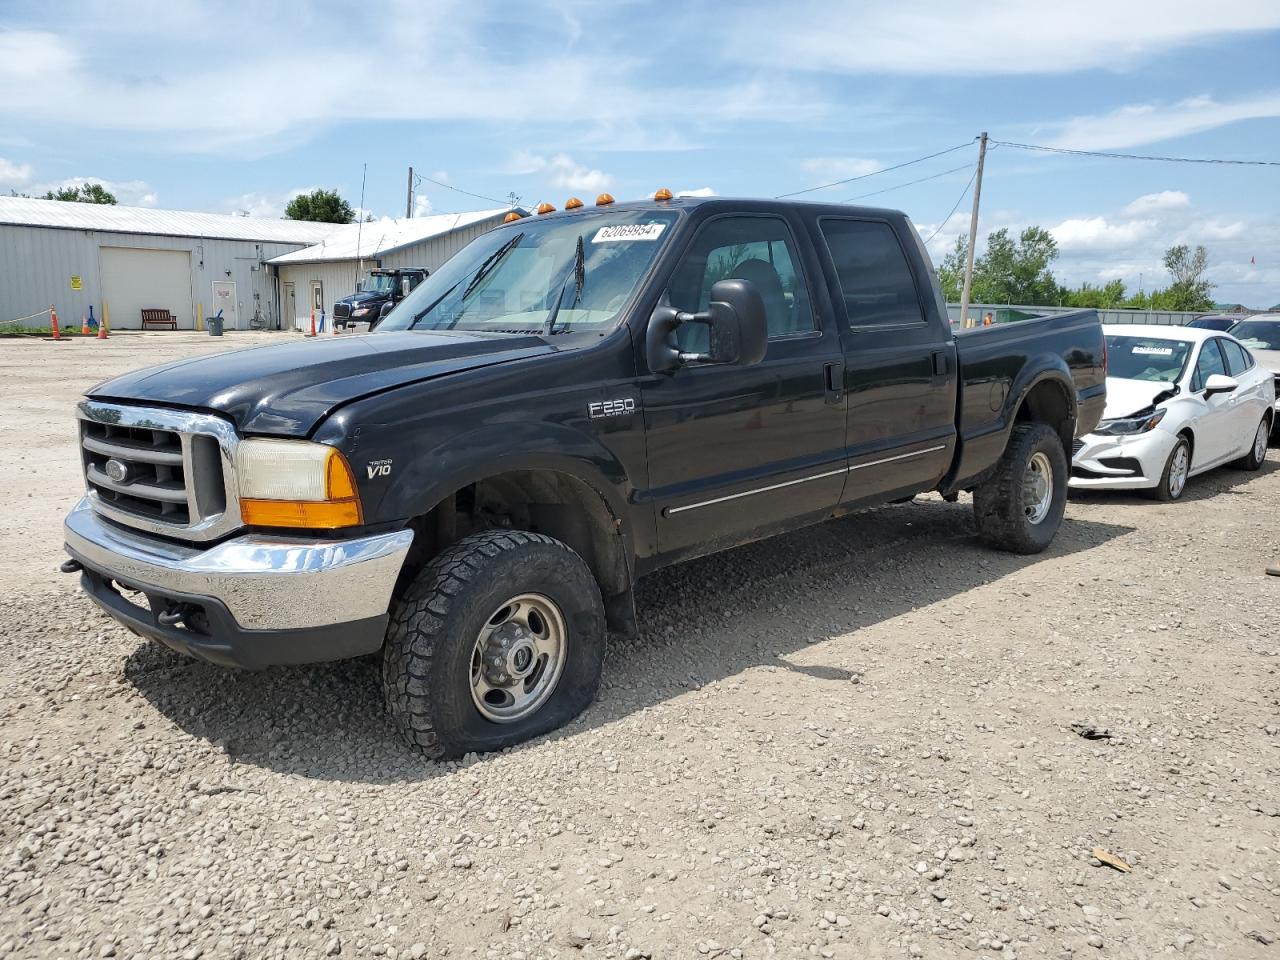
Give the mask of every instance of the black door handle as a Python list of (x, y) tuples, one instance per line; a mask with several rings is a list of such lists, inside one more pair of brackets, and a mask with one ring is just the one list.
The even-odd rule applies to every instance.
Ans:
[(830, 361), (824, 364), (825, 390), (825, 401), (829, 406), (842, 402), (844, 390), (844, 363), (840, 361)]
[(943, 351), (935, 351), (932, 355), (933, 373), (935, 377), (945, 376), (948, 371), (947, 354)]

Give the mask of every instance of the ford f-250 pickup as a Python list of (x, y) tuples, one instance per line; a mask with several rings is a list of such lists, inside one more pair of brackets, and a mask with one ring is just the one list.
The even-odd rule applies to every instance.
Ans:
[(93, 600), (134, 632), (215, 664), (253, 668), (381, 654), (386, 705), (406, 739), (433, 758), (500, 748), (551, 730), (585, 709), (597, 691), (608, 632), (636, 633), (633, 582), (655, 568), (877, 504), (935, 490), (948, 500), (972, 490), (978, 535), (996, 547), (1029, 554), (1047, 547), (1063, 519), (1072, 439), (1094, 428), (1105, 403), (1104, 341), (1096, 315), (1088, 310), (954, 335), (926, 251), (910, 220), (899, 212), (847, 206), (713, 198), (611, 203), (607, 195), (594, 207), (519, 217), (477, 239), (416, 288), (372, 334), (278, 345), (172, 363), (117, 377), (90, 390), (78, 409), (87, 494), (65, 520), (66, 565)]

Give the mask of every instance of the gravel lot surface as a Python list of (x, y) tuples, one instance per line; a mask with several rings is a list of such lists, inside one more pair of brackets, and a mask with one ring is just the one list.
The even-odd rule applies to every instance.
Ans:
[[(189, 336), (162, 333), (64, 345), (0, 341), (3, 510), (0, 578), (0, 956), (30, 957), (749, 958), (1280, 957), (1280, 580), (1262, 574), (1279, 552), (1280, 450), (1257, 475), (1224, 470), (1192, 481), (1186, 501), (1168, 506), (1112, 494), (1073, 500), (1052, 550), (1031, 559), (989, 552), (975, 544), (971, 510), (927, 497), (666, 570), (640, 584), (643, 638), (610, 648), (600, 702), (560, 733), (503, 754), (433, 765), (400, 745), (381, 709), (376, 665), (367, 661), (240, 675), (188, 660), (115, 627), (59, 573), (61, 516), (80, 494), (71, 407), (78, 393), (101, 378), (147, 362), (270, 339), (270, 335)], [(1095, 847), (1123, 860), (1131, 873), (1099, 864)]]

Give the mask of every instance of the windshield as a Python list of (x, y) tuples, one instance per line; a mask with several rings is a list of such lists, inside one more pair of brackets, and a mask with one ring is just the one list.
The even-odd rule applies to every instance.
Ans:
[(590, 212), (552, 219), (525, 218), (480, 236), (425, 280), (378, 326), (378, 332), (406, 330), (466, 330), (511, 333), (548, 333), (601, 332), (608, 330), (670, 235), (670, 228), (677, 215), (674, 211), (634, 211)]
[(361, 285), (362, 292), (368, 292), (380, 294), (387, 294), (393, 292), (395, 288), (395, 277), (390, 275), (382, 275), (374, 274), (365, 278)]
[(1270, 320), (1266, 321), (1242, 321), (1228, 331), (1247, 348), (1258, 350), (1273, 350), (1280, 351), (1280, 320)]
[(1123, 379), (1173, 383), (1178, 381), (1186, 364), (1192, 345), (1185, 341), (1167, 339), (1126, 336), (1108, 336), (1106, 340), (1108, 351), (1108, 376)]

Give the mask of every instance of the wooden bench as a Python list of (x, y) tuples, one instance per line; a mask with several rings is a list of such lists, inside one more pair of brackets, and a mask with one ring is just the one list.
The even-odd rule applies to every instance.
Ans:
[(150, 325), (167, 327), (176, 331), (177, 325), (177, 318), (166, 308), (141, 308), (141, 325), (144, 330)]

